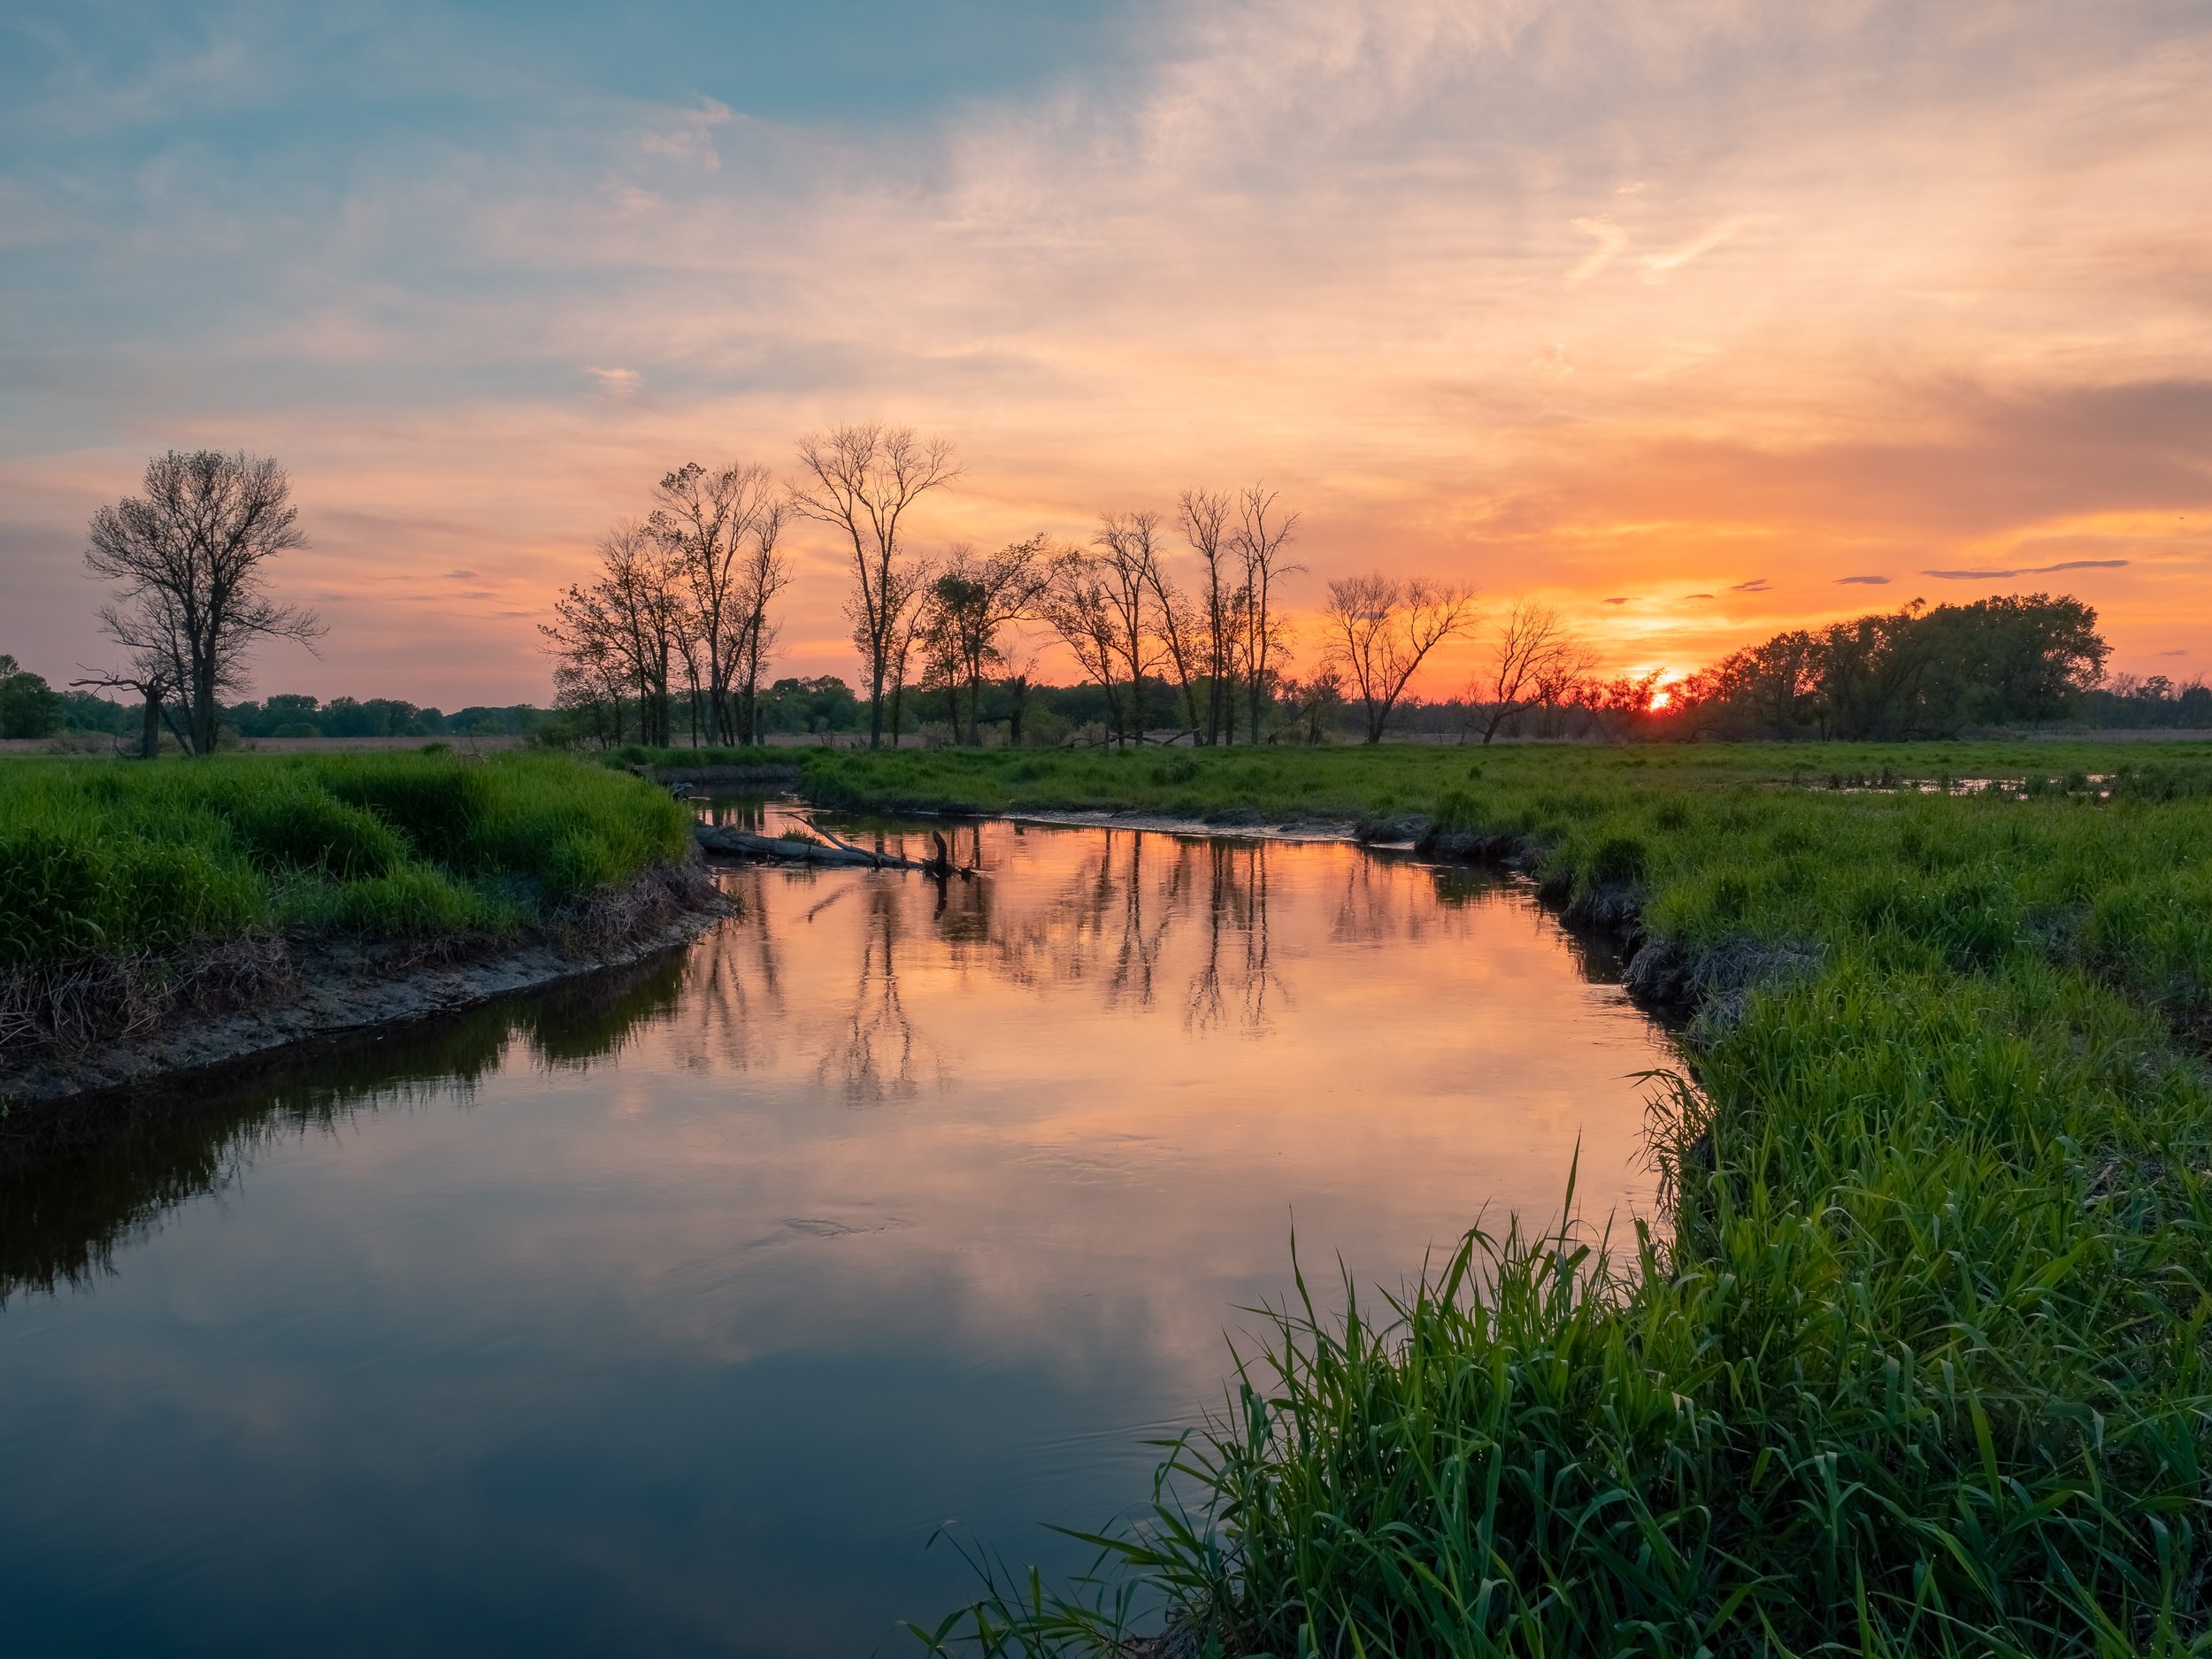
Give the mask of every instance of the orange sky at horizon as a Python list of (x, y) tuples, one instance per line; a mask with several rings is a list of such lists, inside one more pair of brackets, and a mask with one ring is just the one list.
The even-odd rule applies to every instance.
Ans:
[[(265, 650), (256, 686), (455, 705), (549, 697), (534, 626), (611, 519), (644, 511), (652, 480), (683, 461), (761, 460), (790, 477), (799, 434), (839, 420), (891, 419), (952, 437), (967, 470), (915, 517), (915, 547), (1087, 537), (1101, 511), (1171, 510), (1179, 488), (1265, 480), (1302, 514), (1289, 606), (1310, 611), (1328, 578), (1373, 566), (1474, 582), (1492, 614), (1523, 594), (1556, 604), (1615, 671), (1690, 668), (1783, 627), (1996, 592), (2072, 593), (2098, 609), (2118, 668), (2185, 680), (2212, 672), (2212, 130), (2201, 115), (2212, 25), (2162, 5), (1786, 8), (1729, 3), (1654, 13), (1599, 4), (1347, 5), (1289, 1), (1115, 10), (1121, 55), (883, 122), (761, 115), (718, 96), (710, 61), (684, 98), (578, 97), (573, 107), (426, 157), (370, 134), (317, 219), (248, 170), (181, 233), (180, 285), (237, 272), (240, 239), (281, 243), (253, 294), (127, 352), (59, 312), (7, 337), (19, 388), (0, 408), (0, 647), (57, 681), (104, 660), (79, 563), (84, 519), (168, 445), (245, 446), (288, 463), (311, 541), (279, 583), (333, 624), (324, 661)], [(17, 221), (0, 243), (118, 270), (151, 238), (28, 168), (0, 181)], [(778, 673), (856, 673), (834, 543), (803, 526)], [(1446, 696), (1465, 683), (1476, 650), (1454, 649), (1417, 688)], [(87, 316), (135, 318), (121, 288)]]

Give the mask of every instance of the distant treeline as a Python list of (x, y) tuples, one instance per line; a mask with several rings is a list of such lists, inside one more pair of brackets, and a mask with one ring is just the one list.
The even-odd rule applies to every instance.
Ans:
[[(1605, 682), (1584, 672), (1540, 673), (1509, 700), (1484, 695), (1495, 673), (1456, 698), (1402, 700), (1390, 719), (1397, 735), (1447, 743), (1497, 736), (1555, 740), (1674, 741), (1704, 739), (1912, 739), (2039, 726), (2212, 729), (2212, 687), (2163, 676), (2102, 675), (2108, 651), (2092, 609), (2073, 599), (2029, 595), (1871, 615), (1816, 631), (1793, 630), (1733, 654), (1654, 697), (1655, 679)], [(1108, 691), (1095, 682), (1060, 687), (1015, 674), (891, 688), (883, 725), (890, 737), (918, 730), (937, 741), (1045, 747), (1104, 741), (1128, 726), (1162, 737), (1182, 730), (1192, 699), (1187, 688), (1159, 674)], [(449, 712), (396, 699), (280, 695), (221, 707), (224, 738), (518, 736), (556, 747), (631, 741), (648, 726), (636, 697), (558, 706), (472, 706)], [(135, 735), (142, 710), (81, 691), (58, 691), (0, 655), (0, 737), (36, 738), (70, 732)], [(869, 702), (841, 677), (782, 678), (757, 694), (757, 730), (763, 736), (863, 734), (870, 729)], [(1263, 741), (1339, 741), (1363, 736), (1362, 711), (1324, 677), (1275, 681), (1259, 707)], [(710, 741), (703, 702), (677, 689), (669, 698), (667, 734), (675, 741)]]
[[(549, 716), (532, 705), (472, 706), (449, 712), (396, 699), (337, 697), (326, 704), (311, 695), (278, 695), (262, 702), (248, 701), (220, 706), (219, 729), (227, 740), (282, 737), (436, 737), (457, 735), (531, 734), (543, 726)], [(142, 708), (79, 690), (54, 691), (41, 676), (20, 672), (0, 675), (0, 737), (40, 738), (73, 733), (135, 738), (141, 730)]]
[(2075, 598), (2030, 595), (1928, 608), (1917, 602), (1895, 613), (1872, 614), (1817, 630), (1792, 630), (1731, 655), (1678, 684), (1655, 718), (1658, 736), (1869, 740), (1954, 737), (1965, 733), (2068, 723), (2147, 727), (2212, 722), (2212, 694), (2199, 681), (2177, 688), (2166, 678), (2103, 680), (2109, 647), (2096, 629), (2096, 611)]

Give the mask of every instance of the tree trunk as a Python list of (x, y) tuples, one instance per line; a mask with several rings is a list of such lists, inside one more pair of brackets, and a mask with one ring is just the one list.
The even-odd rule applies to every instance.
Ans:
[(141, 758), (150, 760), (157, 758), (159, 752), (161, 717), (161, 698), (157, 689), (147, 687), (145, 696), (140, 749)]
[(211, 666), (195, 676), (189, 721), (192, 749), (196, 756), (211, 755), (215, 746), (216, 711), (214, 696), (213, 676)]

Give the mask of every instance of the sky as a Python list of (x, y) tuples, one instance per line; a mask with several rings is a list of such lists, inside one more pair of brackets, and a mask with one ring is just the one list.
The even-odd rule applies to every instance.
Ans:
[[(653, 481), (682, 462), (758, 461), (792, 477), (798, 436), (833, 422), (883, 419), (949, 436), (965, 471), (914, 520), (918, 549), (1088, 535), (1102, 511), (1171, 510), (1178, 490), (1264, 480), (1301, 512), (1291, 605), (1317, 605), (1327, 579), (1375, 567), (1471, 582), (1492, 616), (1521, 595), (1555, 603), (1615, 669), (1686, 669), (1777, 630), (1903, 604), (2048, 590), (2094, 604), (2122, 669), (2183, 680), (2212, 672), (2212, 20), (2201, 0), (1610, 4), (1340, 0), (579, 4), (0, 4), (0, 648), (58, 682), (108, 662), (81, 559), (85, 521), (167, 447), (244, 447), (285, 462), (311, 546), (281, 565), (276, 586), (331, 624), (319, 663), (288, 644), (258, 657), (256, 687), (460, 704), (549, 698), (535, 626), (613, 520), (644, 511)], [(855, 674), (836, 546), (814, 528), (797, 535), (780, 672)], [(1479, 643), (1441, 656), (1421, 688), (1449, 695), (1477, 664)]]

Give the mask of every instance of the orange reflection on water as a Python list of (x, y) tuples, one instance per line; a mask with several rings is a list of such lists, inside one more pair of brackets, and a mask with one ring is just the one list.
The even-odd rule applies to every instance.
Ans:
[[(1636, 1073), (1671, 1060), (1669, 1045), (1520, 888), (1351, 848), (990, 824), (953, 833), (978, 879), (938, 885), (913, 873), (741, 867), (721, 877), (741, 910), (676, 959), (291, 1059), (272, 1077), (206, 1078), (108, 1151), (0, 1187), (0, 1583), (23, 1651), (74, 1650), (96, 1601), (108, 1652), (628, 1651), (814, 1655), (895, 1650), (895, 1617), (935, 1618), (973, 1590), (956, 1555), (922, 1548), (938, 1525), (1063, 1576), (1090, 1553), (1036, 1524), (1096, 1525), (1148, 1492), (1156, 1437), (1222, 1402), (1232, 1333), (1292, 1294), (1290, 1231), (1321, 1301), (1333, 1301), (1335, 1257), (1363, 1284), (1398, 1285), (1475, 1222), (1555, 1216), (1579, 1146), (1578, 1209), (1593, 1223), (1652, 1204)], [(846, 829), (907, 846), (921, 833), (888, 825)]]
[[(1187, 1340), (1218, 1359), (1218, 1333), (1232, 1307), (1279, 1284), (1294, 1218), (1303, 1248), (1394, 1283), (1471, 1225), (1556, 1217), (1579, 1148), (1578, 1211), (1593, 1223), (1652, 1210), (1655, 1181), (1643, 1156), (1644, 1071), (1673, 1062), (1666, 1041), (1627, 1004), (1601, 957), (1574, 946), (1521, 888), (1349, 847), (993, 824), (957, 830), (956, 856), (983, 866), (978, 879), (936, 884), (910, 873), (741, 868), (722, 876), (742, 912), (696, 948), (684, 1018), (666, 1030), (660, 1064), (804, 1089), (812, 1101), (786, 1193), (809, 1212), (941, 1217), (957, 1233), (963, 1269), (1018, 1304), (1054, 1257), (1119, 1258), (1156, 1314), (1187, 1302)], [(892, 850), (927, 851), (926, 831), (886, 834)]]

